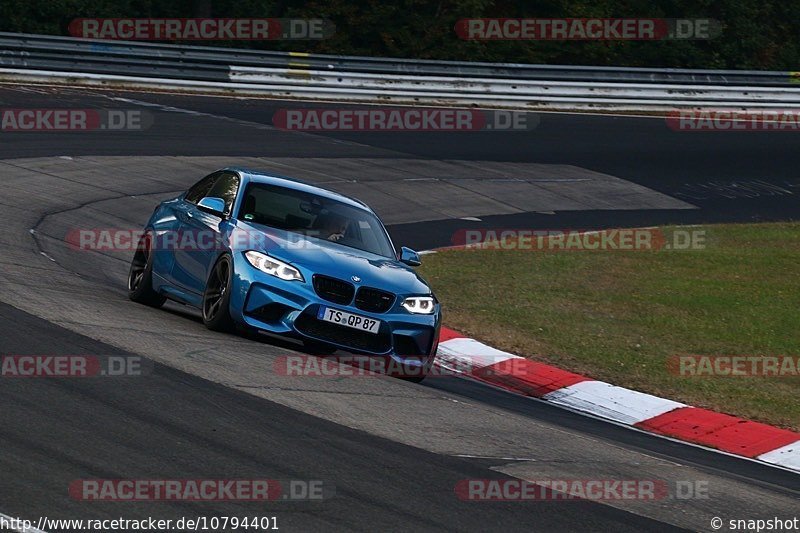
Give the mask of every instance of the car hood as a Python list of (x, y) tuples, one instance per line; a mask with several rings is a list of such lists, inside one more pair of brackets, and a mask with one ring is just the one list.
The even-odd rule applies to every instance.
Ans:
[(249, 247), (266, 253), (275, 258), (291, 264), (310, 274), (320, 274), (351, 281), (354, 275), (360, 279), (356, 286), (370, 286), (400, 294), (427, 294), (431, 292), (427, 284), (414, 270), (399, 261), (331, 242), (286, 231), (238, 221), (238, 227), (252, 235), (257, 232), (265, 238), (256, 240), (258, 246)]

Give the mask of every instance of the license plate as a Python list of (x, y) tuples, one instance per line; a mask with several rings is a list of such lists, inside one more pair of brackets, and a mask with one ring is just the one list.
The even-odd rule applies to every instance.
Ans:
[(345, 326), (375, 334), (379, 333), (380, 321), (336, 309), (324, 307), (320, 307), (317, 318), (321, 320)]

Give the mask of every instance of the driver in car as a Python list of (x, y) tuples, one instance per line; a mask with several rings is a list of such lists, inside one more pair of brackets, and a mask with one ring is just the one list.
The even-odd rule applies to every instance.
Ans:
[(320, 237), (334, 242), (343, 238), (347, 229), (348, 223), (347, 219), (339, 215), (333, 214), (320, 215), (322, 219), (318, 225), (320, 229)]

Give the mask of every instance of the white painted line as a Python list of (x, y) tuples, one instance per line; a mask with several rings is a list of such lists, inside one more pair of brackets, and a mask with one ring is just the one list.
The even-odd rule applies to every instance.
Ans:
[(798, 441), (777, 449), (758, 456), (757, 459), (768, 463), (785, 467), (794, 470), (800, 471), (800, 439)]
[(632, 425), (687, 405), (681, 403), (598, 381), (583, 381), (544, 395), (542, 399), (556, 404), (570, 407), (579, 411), (590, 413), (625, 424)]
[[(800, 473), (800, 468), (765, 462), (757, 458), (751, 458), (673, 437), (651, 432), (628, 424), (602, 417), (592, 413), (576, 409), (567, 405), (555, 404), (542, 398), (530, 396), (523, 396), (525, 400), (545, 404), (569, 412), (594, 419), (601, 422), (610, 424), (654, 438), (706, 451), (715, 454), (726, 456), (733, 459), (750, 462), (754, 464), (777, 469), (794, 474)], [(468, 375), (463, 375), (459, 377), (503, 393), (521, 395), (519, 393), (491, 383), (473, 378)]]
[(456, 338), (440, 342), (437, 353), (437, 360), (442, 367), (456, 369), (470, 368), (474, 369), (492, 365), (506, 360), (521, 357), (501, 351), (469, 338)]
[(487, 456), (481, 455), (459, 454), (455, 454), (454, 457), (466, 458), (485, 459), (516, 461), (535, 462), (538, 460), (533, 458), (509, 457), (505, 457)]
[(36, 528), (32, 526), (30, 527), (12, 528), (11, 525), (15, 523), (20, 519), (1, 513), (0, 514), (0, 525), (8, 525), (8, 530), (13, 531), (20, 533), (48, 533), (44, 531)]
[[(221, 120), (248, 127), (265, 130), (279, 130), (275, 126), (267, 124), (239, 119), (227, 116), (202, 112), (165, 105), (156, 103), (121, 97), (114, 97), (103, 95), (106, 98), (113, 101), (118, 101), (144, 107), (149, 107), (159, 109), (165, 112), (179, 113), (210, 118), (217, 120)], [(327, 140), (336, 144), (342, 144), (354, 146), (367, 146), (361, 143), (328, 138)], [(295, 130), (280, 130), (303, 136), (320, 138), (318, 134)]]

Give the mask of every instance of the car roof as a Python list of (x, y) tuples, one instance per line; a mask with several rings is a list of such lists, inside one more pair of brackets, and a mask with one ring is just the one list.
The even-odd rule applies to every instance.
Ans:
[(238, 173), (242, 178), (248, 182), (268, 184), (317, 195), (334, 200), (362, 209), (372, 212), (371, 208), (361, 201), (327, 189), (293, 178), (285, 176), (270, 174), (263, 172), (240, 167), (228, 167), (222, 170), (224, 170)]

